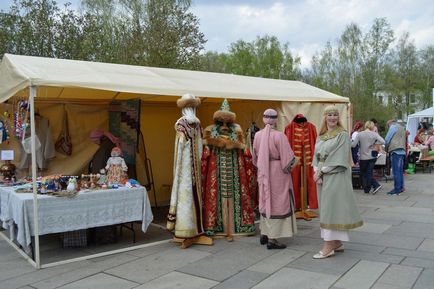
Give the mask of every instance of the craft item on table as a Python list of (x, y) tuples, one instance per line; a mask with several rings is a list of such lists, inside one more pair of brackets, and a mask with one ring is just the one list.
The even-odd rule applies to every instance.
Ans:
[(99, 177), (97, 183), (99, 185), (102, 187), (107, 187), (106, 184), (107, 186), (106, 181), (107, 183), (107, 178), (105, 173), (106, 173), (105, 169), (101, 169), (100, 172)]
[(98, 179), (99, 181), (100, 175), (101, 174), (82, 174), (81, 177), (80, 185), (80, 189), (97, 189)]
[(16, 180), (15, 175), (16, 166), (9, 160), (6, 160), (5, 163), (0, 166), (0, 172), (3, 176), (3, 180), (6, 181), (13, 182)]
[(53, 196), (60, 197), (66, 197), (71, 198), (76, 196), (77, 194), (78, 196), (78, 191), (67, 191), (61, 190), (63, 191), (58, 191), (48, 192), (48, 194)]
[(14, 133), (17, 138), (22, 139), (25, 134), (26, 130), (26, 128), (30, 125), (28, 124), (29, 116), (30, 106), (28, 102), (23, 100), (19, 100), (14, 108), (16, 109), (14, 113)]
[(69, 192), (77, 191), (77, 182), (76, 178), (69, 178), (68, 183), (66, 190)]
[(129, 179), (125, 184), (125, 186), (129, 188), (138, 187), (140, 186), (140, 184), (137, 180), (133, 179)]
[(105, 168), (107, 172), (107, 182), (110, 184), (120, 184), (124, 183), (127, 179), (127, 172), (128, 168), (126, 164), (124, 159), (121, 156), (122, 153), (120, 148), (118, 147), (114, 147), (111, 152), (111, 157), (108, 159), (107, 164)]

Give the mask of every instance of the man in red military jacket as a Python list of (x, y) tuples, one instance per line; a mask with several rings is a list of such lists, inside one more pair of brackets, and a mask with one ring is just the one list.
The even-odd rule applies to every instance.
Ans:
[(297, 114), (289, 125), (285, 129), (285, 133), (294, 152), (295, 156), (299, 158), (299, 162), (291, 172), (293, 182), (295, 201), (295, 207), (298, 211), (296, 214), (298, 218), (309, 219), (317, 216), (315, 213), (306, 209), (318, 209), (318, 204), (316, 184), (313, 179), (314, 171), (313, 172), (312, 162), (317, 134), (316, 128), (312, 123), (308, 122), (305, 116), (301, 114)]

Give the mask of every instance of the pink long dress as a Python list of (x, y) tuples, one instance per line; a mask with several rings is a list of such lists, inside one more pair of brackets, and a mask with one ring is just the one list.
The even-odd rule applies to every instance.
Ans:
[[(294, 154), (286, 137), (283, 133), (272, 129), (269, 136), (262, 130), (255, 135), (253, 147), (253, 163), (258, 169), (258, 177), (262, 171), (265, 176), (264, 182), (268, 182), (269, 189), (264, 186), (259, 185), (259, 205), (261, 216), (260, 229), (261, 227), (261, 233), (271, 238), (289, 237), (296, 233), (296, 228), (294, 212), (293, 186), (290, 171), (294, 161)], [(261, 150), (261, 142), (264, 137), (268, 138), (268, 145), (269, 163), (260, 160), (259, 154), (264, 153), (263, 147)]]

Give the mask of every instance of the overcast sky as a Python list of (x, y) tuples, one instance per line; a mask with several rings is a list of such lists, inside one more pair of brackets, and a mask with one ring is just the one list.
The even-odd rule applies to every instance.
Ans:
[[(386, 17), (398, 37), (407, 30), (418, 48), (422, 48), (428, 45), (434, 45), (434, 0), (310, 0), (306, 1), (286, 0), (279, 1), (269, 0), (193, 0), (192, 11), (200, 20), (200, 30), (204, 33), (207, 40), (206, 49), (225, 53), (231, 43), (241, 39), (252, 42), (257, 36), (271, 35), (276, 36), (282, 44), (288, 42), (292, 52), (302, 58), (302, 67), (307, 66), (313, 54), (322, 49), (327, 41), (335, 41), (341, 34), (347, 25), (353, 22), (359, 25), (365, 34), (372, 25), (374, 18)], [(10, 0), (0, 0), (0, 9), (8, 10)], [(75, 8), (80, 0), (70, 0)], [(60, 3), (69, 2), (63, 0), (56, 2)]]

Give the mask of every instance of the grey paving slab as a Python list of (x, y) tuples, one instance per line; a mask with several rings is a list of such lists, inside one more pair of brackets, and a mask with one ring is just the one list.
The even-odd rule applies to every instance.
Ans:
[(389, 265), (389, 263), (365, 261), (363, 260), (358, 263), (335, 283), (334, 286), (338, 288), (353, 289), (369, 289), (383, 272), (384, 272)]
[(432, 215), (422, 214), (401, 214), (393, 212), (376, 211), (369, 214), (369, 217), (374, 218), (389, 220), (398, 220), (410, 222), (416, 222), (423, 223), (432, 224), (434, 223), (434, 219)]
[(112, 276), (108, 275), (109, 274), (100, 273), (80, 280), (57, 288), (62, 289), (91, 289), (89, 288), (96, 289), (117, 289), (121, 288), (125, 289), (137, 287), (138, 284), (133, 282)]
[(434, 270), (424, 270), (416, 282), (412, 289), (422, 289), (433, 288), (434, 280)]
[(419, 246), (417, 250), (424, 251), (434, 252), (434, 239), (425, 239), (420, 246)]
[(342, 275), (355, 265), (360, 259), (355, 259), (346, 257), (347, 253), (337, 253), (332, 257), (318, 260), (318, 259), (312, 259), (313, 253), (308, 253), (287, 265), (286, 267), (291, 268), (308, 271), (321, 273), (338, 276)]
[(15, 258), (3, 261), (3, 259), (0, 263), (0, 281), (1, 281), (18, 276), (31, 272), (35, 271), (35, 269), (24, 259), (20, 257), (16, 258)]
[(425, 268), (430, 269), (434, 269), (434, 260), (430, 259), (425, 259), (408, 257), (401, 262), (402, 265), (417, 267)]
[(390, 219), (374, 218), (370, 216), (364, 216), (362, 217), (365, 222), (380, 224), (398, 225), (402, 223), (404, 221), (394, 219)]
[[(399, 207), (412, 207), (418, 202), (415, 200), (411, 200), (410, 198), (404, 199), (399, 200), (399, 199), (392, 198), (389, 196), (380, 194), (372, 197), (376, 200), (373, 203), (373, 199), (358, 199), (358, 207), (364, 207), (374, 209), (378, 208)], [(370, 211), (366, 211), (367, 214)]]
[(352, 231), (375, 233), (381, 234), (388, 230), (393, 226), (388, 224), (384, 224), (370, 223), (365, 221), (362, 227), (357, 228)]
[(320, 289), (324, 289), (328, 288), (337, 280), (338, 276), (301, 270), (290, 268), (285, 267), (275, 273), (252, 288), (255, 289), (271, 289), (269, 288), (277, 289), (300, 288)]
[(319, 229), (319, 224), (315, 224), (315, 226), (299, 225), (297, 225), (297, 231), (298, 229), (297, 236), (303, 236), (311, 234), (315, 232), (319, 232), (320, 228)]
[(217, 285), (218, 282), (211, 280), (182, 273), (175, 271), (162, 276), (147, 283), (134, 288), (139, 289), (173, 289), (171, 288), (178, 289), (204, 289), (211, 288)]
[(239, 242), (233, 242), (226, 250), (218, 254), (205, 257), (201, 260), (184, 266), (176, 271), (178, 271), (218, 281), (222, 281), (260, 261), (276, 252), (273, 250), (267, 250), (267, 248), (258, 244), (251, 244)]
[(415, 202), (416, 203), (412, 206), (415, 207), (420, 207), (424, 208), (429, 207), (433, 208), (434, 206), (434, 199), (432, 195), (423, 195), (420, 194), (409, 197), (411, 198), (408, 199)]
[(396, 235), (386, 234), (377, 234), (373, 233), (352, 231), (350, 236), (352, 242), (381, 246), (408, 249), (416, 249), (422, 242), (424, 238), (421, 237), (400, 236), (398, 239)]
[(389, 286), (391, 288), (408, 289), (412, 288), (423, 269), (419, 268), (412, 267), (399, 265), (392, 265), (388, 267), (381, 277), (377, 280), (373, 288), (381, 288), (381, 286), (385, 287)]
[(38, 282), (30, 283), (34, 288), (49, 289), (56, 288), (61, 286), (90, 276), (95, 274), (100, 273), (107, 269), (121, 265), (132, 261), (138, 258), (127, 254), (117, 254), (113, 255), (97, 258), (90, 261), (90, 263), (74, 270), (69, 270)]
[(269, 274), (260, 272), (256, 272), (245, 270), (244, 270), (234, 275), (228, 279), (227, 279), (215, 287), (212, 288), (215, 289), (247, 289), (251, 288), (255, 285), (269, 276)]
[[(220, 239), (214, 239), (213, 245), (212, 246), (200, 245), (195, 245), (191, 246), (196, 250), (202, 251), (214, 254), (218, 253), (228, 248), (228, 242), (226, 239), (222, 238)], [(241, 242), (241, 241), (253, 244), (259, 244), (259, 235), (255, 236), (243, 237), (238, 237), (234, 238), (234, 242)]]
[(170, 242), (166, 243), (147, 247), (130, 251), (129, 251), (125, 253), (133, 256), (142, 257), (146, 256), (159, 252), (169, 249), (174, 247), (174, 244)]
[(430, 252), (410, 250), (393, 248), (388, 248), (382, 253), (390, 255), (395, 255), (407, 257), (412, 257), (417, 258), (434, 260), (434, 253)]
[(1, 257), (1, 261), (8, 261), (16, 259), (22, 259), (21, 255), (15, 250), (11, 248), (11, 246), (5, 241), (0, 236), (0, 247)]
[(319, 233), (314, 235), (318, 235), (318, 238), (314, 238), (303, 236), (296, 236), (292, 238), (286, 243), (288, 249), (296, 250), (301, 251), (315, 252), (319, 250), (319, 248), (321, 248), (323, 242), (320, 238), (319, 231), (317, 232)]
[(0, 282), (0, 288), (5, 289), (12, 289), (19, 288), (23, 286), (28, 285), (32, 283), (36, 283), (42, 280), (51, 278), (62, 274), (66, 272), (72, 272), (77, 269), (85, 267), (90, 264), (89, 261), (82, 261), (80, 262), (76, 262), (44, 269), (36, 270), (29, 264), (28, 265), (33, 271)]
[[(382, 246), (373, 245), (365, 244), (358, 243), (350, 241), (351, 242), (345, 242), (345, 251), (347, 252), (351, 250), (352, 251), (358, 251), (370, 253), (380, 253), (384, 251), (386, 247)], [(350, 239), (351, 241), (351, 236)]]
[(27, 286), (23, 286), (25, 287), (21, 287), (18, 289), (35, 289), (33, 287)]
[(194, 262), (211, 255), (210, 253), (199, 251), (191, 248), (185, 249), (181, 249), (177, 246), (170, 249), (150, 255), (144, 257), (108, 270), (107, 269), (106, 273), (142, 284), (166, 274), (179, 268), (187, 264)]
[(345, 250), (345, 255), (347, 258), (351, 258), (360, 260), (364, 260), (376, 262), (384, 262), (388, 263), (399, 264), (405, 257), (402, 256), (390, 255), (382, 253), (372, 252), (364, 252), (352, 250)]
[(247, 270), (266, 273), (271, 274), (305, 254), (305, 252), (288, 249), (279, 251), (255, 264), (247, 268)]
[(415, 236), (434, 239), (434, 224), (419, 223), (411, 222), (404, 222), (400, 224), (395, 226), (391, 226), (389, 230), (385, 233), (389, 234), (392, 234), (402, 236)]

